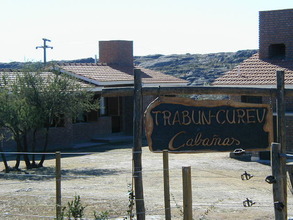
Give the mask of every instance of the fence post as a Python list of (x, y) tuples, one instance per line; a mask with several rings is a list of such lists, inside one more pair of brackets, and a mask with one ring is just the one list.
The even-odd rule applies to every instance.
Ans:
[(289, 181), (287, 181), (289, 189), (290, 189), (292, 195), (293, 193), (293, 164), (291, 163), (287, 164), (286, 163), (287, 178)]
[(278, 220), (287, 220), (287, 209), (286, 198), (287, 189), (283, 189), (287, 187), (286, 184), (286, 157), (282, 156), (281, 155), (281, 145), (278, 143), (272, 143), (271, 152), (271, 159), (272, 175), (274, 179), (273, 184), (273, 197), (274, 203), (275, 219)]
[(142, 169), (142, 137), (143, 119), (142, 110), (143, 112), (142, 105), (142, 96), (141, 89), (142, 91), (141, 71), (138, 69), (134, 69), (134, 105), (133, 128), (133, 160), (134, 170), (133, 174), (134, 182), (135, 193), (136, 209), (137, 220), (145, 220), (145, 215), (144, 196), (143, 192)]
[[(276, 71), (277, 79), (277, 142), (280, 144), (279, 149), (279, 153), (282, 154), (286, 154), (286, 128), (285, 107), (285, 72), (281, 70), (277, 70), (279, 71)], [(284, 200), (282, 201), (284, 206), (284, 218), (287, 219), (287, 186), (286, 165), (286, 157), (279, 157), (280, 168), (279, 169), (280, 174), (282, 181), (283, 186), (281, 186), (282, 190), (282, 195), (284, 196)]]
[(168, 150), (163, 150), (163, 165), (164, 183), (164, 193), (165, 211), (165, 219), (167, 220), (171, 220), (171, 214), (170, 197), (170, 192), (169, 175), (169, 163), (168, 154)]
[(61, 154), (58, 150), (58, 152), (56, 152), (56, 166), (55, 170), (56, 176), (56, 220), (61, 219), (61, 213), (62, 209), (61, 202)]
[(183, 183), (183, 206), (184, 220), (192, 220), (192, 193), (191, 174), (191, 167), (189, 166), (185, 167), (182, 167)]

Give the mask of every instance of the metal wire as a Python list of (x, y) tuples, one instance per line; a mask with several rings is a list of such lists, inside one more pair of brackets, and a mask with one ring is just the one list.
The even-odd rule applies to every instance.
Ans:
[[(235, 202), (231, 202), (207, 203), (197, 203), (193, 204), (193, 208), (200, 206), (203, 207), (213, 206), (218, 207), (230, 207), (228, 208), (242, 207), (242, 201), (238, 202), (240, 203)], [(235, 177), (236, 176), (229, 175), (222, 173), (215, 172), (197, 168), (197, 170), (205, 172), (213, 176), (207, 176), (193, 175), (192, 178), (207, 178), (205, 177), (214, 178), (235, 178), (239, 179), (239, 176)], [(50, 175), (32, 174), (8, 174), (0, 173), (1, 176), (8, 177), (14, 176), (29, 177), (48, 177), (52, 178), (56, 176), (54, 174)], [(74, 176), (68, 175), (62, 175), (62, 179), (87, 178), (108, 178), (104, 176), (92, 176), (88, 175), (82, 176), (78, 175)], [(48, 216), (44, 216), (30, 215), (20, 214), (2, 213), (2, 215), (19, 216), (29, 217), (48, 218), (54, 219), (55, 217)], [(0, 152), (0, 153), (5, 154), (32, 154), (41, 155), (45, 154), (50, 155), (55, 155), (55, 153), (43, 153), (21, 152)], [(163, 169), (148, 169), (144, 168), (144, 170), (138, 171), (134, 171), (137, 172), (147, 174), (152, 174), (155, 172), (163, 172)], [(256, 201), (256, 204), (252, 207), (273, 207), (273, 202), (260, 202)], [(60, 153), (63, 155), (85, 155), (98, 154), (97, 152), (77, 153), (73, 153), (70, 152), (66, 153)], [(52, 198), (55, 196), (43, 195), (31, 195), (28, 194), (24, 195), (17, 195), (17, 197), (25, 197), (29, 196), (36, 197)], [(154, 209), (146, 211), (145, 214), (150, 214), (164, 210), (163, 208), (161, 209)], [(121, 173), (118, 174), (133, 174), (133, 169), (132, 171), (124, 170), (114, 170)], [(181, 171), (181, 168), (172, 168), (171, 171), (177, 172)], [(169, 175), (173, 178), (180, 178), (183, 176), (175, 175)], [(62, 198), (72, 199), (73, 197), (66, 196), (62, 196)], [(111, 216), (108, 218), (113, 219), (121, 216)], [(19, 184), (19, 182), (13, 182), (11, 183), (6, 183), (4, 184)], [(95, 199), (97, 198), (91, 197), (83, 197), (89, 199)], [(289, 156), (293, 158), (293, 155), (286, 155), (288, 154), (280, 156)], [(28, 184), (31, 182), (23, 182), (22, 183)], [(142, 153), (141, 151), (131, 153)], [(41, 204), (41, 206), (49, 206), (47, 205)], [(132, 214), (141, 214), (135, 212)], [(288, 205), (289, 207), (293, 206), (293, 205)], [(133, 200), (139, 200), (134, 198)], [(112, 154), (115, 152), (110, 152)], [(1, 183), (0, 185), (5, 185)], [(53, 206), (49, 205), (51, 207), (55, 207)], [(133, 181), (132, 184), (133, 187)], [(108, 187), (111, 188), (111, 186)]]

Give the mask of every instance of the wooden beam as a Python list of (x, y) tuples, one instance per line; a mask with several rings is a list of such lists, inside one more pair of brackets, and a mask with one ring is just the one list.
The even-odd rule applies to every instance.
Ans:
[(143, 118), (142, 101), (141, 86), (142, 88), (141, 79), (141, 74), (140, 70), (136, 69), (134, 71), (135, 86), (134, 95), (134, 105), (133, 128), (133, 173), (135, 193), (136, 209), (137, 220), (144, 220), (145, 218), (144, 194), (143, 192), (142, 169), (142, 140)]
[[(285, 107), (285, 75), (284, 71), (277, 71), (277, 125), (277, 140), (281, 147), (280, 148), (280, 154), (286, 154), (286, 128)], [(280, 164), (279, 171), (280, 178), (282, 179), (280, 184), (282, 184), (282, 186), (278, 185), (280, 192), (283, 196), (284, 197), (282, 202), (284, 206), (283, 210), (282, 208), (283, 215), (285, 215), (284, 219), (287, 219), (287, 186), (286, 165), (286, 157), (281, 157), (279, 160)], [(280, 219), (282, 218), (277, 218)]]
[[(191, 94), (200, 95), (204, 94), (213, 95), (239, 95), (262, 96), (269, 96), (276, 97), (277, 93), (276, 88), (262, 88), (240, 87), (201, 87), (186, 86), (182, 87), (142, 87), (142, 95), (157, 95), (155, 96), (164, 95), (182, 95)], [(134, 96), (134, 87), (124, 87), (122, 88), (106, 88), (102, 90), (101, 95), (105, 97), (122, 96)], [(289, 97), (293, 97), (293, 89), (284, 89), (284, 95)]]
[(192, 220), (192, 192), (191, 173), (191, 167), (189, 166), (185, 166), (187, 167), (182, 167), (182, 171), (183, 189), (183, 210), (184, 214), (183, 216), (183, 220)]
[(56, 164), (55, 170), (56, 180), (56, 219), (60, 219), (61, 217), (62, 210), (61, 195), (61, 153), (62, 152), (58, 151), (56, 153), (56, 160), (55, 164)]
[(169, 172), (169, 161), (168, 150), (163, 150), (163, 169), (164, 191), (164, 195), (165, 213), (165, 219), (167, 220), (171, 220), (171, 213), (170, 196), (170, 189)]
[[(274, 178), (273, 187), (273, 197), (274, 203), (275, 219), (278, 220), (287, 220), (287, 196), (286, 177), (286, 173), (284, 173), (283, 168), (286, 164), (286, 157), (281, 157), (281, 145), (278, 143), (272, 143), (271, 150), (271, 162), (272, 174)], [(285, 163), (284, 165), (284, 161), (285, 159)]]

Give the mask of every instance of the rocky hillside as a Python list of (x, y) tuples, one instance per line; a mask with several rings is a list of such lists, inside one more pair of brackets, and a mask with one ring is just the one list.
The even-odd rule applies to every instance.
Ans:
[[(244, 60), (248, 58), (257, 52), (257, 50), (240, 50), (242, 51), (204, 54), (188, 54), (180, 55), (176, 54), (172, 55), (160, 55), (162, 54), (135, 57), (134, 60), (135, 65), (163, 72), (167, 74), (175, 76), (189, 81), (191, 85), (207, 85), (213, 82), (215, 78), (217, 78), (226, 72), (230, 70), (236, 66)], [(9, 63), (0, 63), (0, 68), (20, 68), (26, 63), (16, 62)], [(66, 61), (56, 61), (59, 62), (82, 63), (93, 63), (96, 61), (92, 58), (87, 58), (83, 59)]]
[(258, 51), (256, 50), (240, 50), (242, 51), (204, 54), (195, 54), (173, 55), (151, 55), (147, 56), (135, 57), (135, 63), (136, 65), (151, 69), (160, 71), (189, 81), (191, 85), (206, 85), (212, 83), (213, 81), (224, 73), (230, 70), (236, 66), (244, 60), (250, 57)]
[[(0, 63), (0, 69), (6, 68), (7, 69), (17, 69), (21, 68), (25, 65), (30, 63), (32, 62), (12, 62), (8, 63)], [(91, 58), (82, 58), (84, 59), (70, 60), (55, 61), (53, 62), (75, 63), (94, 63), (95, 61), (95, 59)]]

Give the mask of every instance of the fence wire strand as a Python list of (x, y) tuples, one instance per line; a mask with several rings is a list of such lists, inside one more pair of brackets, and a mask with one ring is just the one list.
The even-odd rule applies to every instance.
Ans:
[[(198, 180), (207, 178), (220, 179), (226, 178), (239, 179), (239, 185), (243, 184), (242, 183), (240, 178), (241, 172), (239, 176), (235, 176), (203, 169), (197, 167), (196, 171), (204, 172), (206, 175), (193, 174), (191, 177)], [(215, 207), (238, 208), (242, 208), (243, 206), (242, 201), (236, 202), (231, 202), (223, 201), (221, 202), (201, 203), (195, 202), (192, 206), (193, 208), (204, 207), (208, 207), (212, 206)], [(51, 178), (52, 182), (55, 177), (55, 174), (38, 174), (0, 173), (0, 178), (22, 177), (26, 177), (30, 178), (34, 177), (45, 178)], [(88, 179), (95, 178), (107, 180), (108, 176), (82, 175), (61, 175), (61, 180), (79, 179)], [(132, 187), (133, 185), (133, 174), (135, 169), (132, 165), (132, 171), (131, 167), (123, 169), (113, 168), (117, 173), (122, 174), (129, 175), (128, 180), (126, 178), (125, 182), (131, 182)], [(136, 173), (142, 173), (146, 177), (159, 173), (163, 173), (162, 167), (156, 168), (145, 167), (142, 171), (136, 171)], [(35, 218), (39, 218), (56, 219), (52, 216), (18, 214), (7, 212), (0, 214), (3, 216), (19, 216)], [(25, 195), (18, 194), (14, 197), (23, 198), (33, 197), (42, 198), (54, 198), (54, 195), (40, 194), (41, 195), (23, 194)], [(182, 176), (177, 174), (181, 172), (181, 167), (173, 167), (168, 169), (171, 178), (182, 178)], [(255, 201), (256, 203), (253, 207), (269, 208), (273, 207), (273, 201)], [(84, 152), (76, 153), (66, 152), (60, 154), (66, 156), (72, 156), (76, 155), (81, 156), (94, 155), (101, 154), (96, 152)], [(21, 154), (50, 155), (55, 155), (55, 153), (48, 153), (10, 152), (0, 152), (0, 154), (15, 155)], [(70, 190), (77, 187), (73, 185), (62, 188), (62, 198), (66, 199), (66, 200), (75, 198), (72, 196), (67, 196), (69, 192), (63, 192), (69, 189)], [(148, 215), (162, 213), (165, 209), (163, 208), (153, 209), (147, 210), (144, 214)], [(180, 199), (176, 201), (171, 201), (172, 205), (171, 208), (178, 208), (178, 203), (182, 204), (184, 202)], [(15, 185), (21, 183), (14, 181), (7, 183), (0, 183), (1, 186), (8, 185)], [(81, 197), (88, 200), (100, 200), (96, 197), (85, 196)], [(51, 207), (55, 207), (54, 205), (42, 204), (41, 202), (38, 206)], [(32, 184), (36, 180), (31, 180), (28, 182), (21, 181), (22, 184)], [(264, 181), (266, 174), (263, 177), (255, 175), (252, 179), (258, 179), (262, 178)], [(108, 218), (113, 219), (123, 217), (122, 215), (116, 216), (113, 215)], [(152, 193), (163, 193), (158, 189), (156, 190), (152, 189)], [(110, 189), (113, 187), (108, 183), (104, 189)], [(87, 207), (95, 207), (95, 204), (87, 204)], [(142, 153), (141, 151), (133, 152), (129, 149), (129, 153)], [(127, 200), (127, 193), (124, 189), (125, 200)], [(110, 152), (113, 154), (120, 155), (118, 152)], [(293, 204), (288, 204), (288, 207), (293, 208)], [(129, 200), (138, 201), (139, 199), (129, 199)], [(82, 185), (78, 187), (82, 192)], [(35, 205), (26, 205), (29, 207), (33, 207)], [(135, 216), (140, 213), (133, 212)], [(8, 201), (7, 200), (0, 200), (2, 202)], [(26, 191), (22, 191), (20, 192), (27, 193)], [(66, 170), (66, 167), (61, 170)], [(111, 199), (109, 196), (109, 198), (105, 197), (107, 199)], [(15, 196), (11, 195), (9, 196), (13, 197)], [(146, 201), (146, 199), (140, 199)]]

